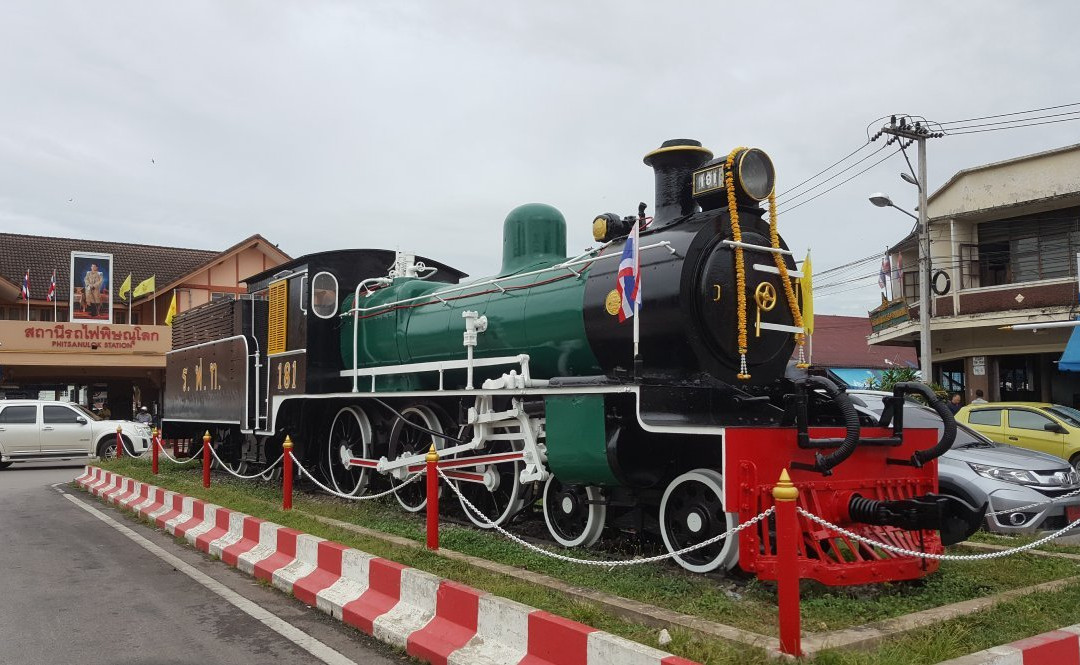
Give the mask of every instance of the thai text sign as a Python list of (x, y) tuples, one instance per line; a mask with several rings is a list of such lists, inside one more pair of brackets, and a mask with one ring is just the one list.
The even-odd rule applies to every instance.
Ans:
[(884, 303), (879, 307), (869, 312), (869, 316), (873, 333), (882, 330), (910, 320), (910, 313), (906, 301), (902, 299), (899, 299)]
[(35, 353), (50, 352), (136, 354), (165, 354), (171, 346), (171, 329), (166, 326), (137, 326), (78, 323), (67, 323), (12, 321), (0, 321), (0, 352), (18, 352)]
[(247, 408), (248, 353), (245, 339), (240, 336), (169, 352), (167, 359), (164, 402), (164, 420), (230, 423), (243, 423)]

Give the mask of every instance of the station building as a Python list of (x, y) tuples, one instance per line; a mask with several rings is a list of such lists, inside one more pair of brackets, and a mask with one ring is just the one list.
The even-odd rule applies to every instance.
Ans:
[[(931, 248), (931, 352), (933, 379), (970, 402), (980, 388), (990, 401), (1007, 400), (1048, 401), (1080, 407), (1080, 374), (1063, 369), (1080, 360), (1080, 339), (1066, 354), (1066, 346), (1076, 328), (1052, 328), (1018, 331), (1004, 329), (1010, 325), (1070, 321), (1080, 313), (1077, 276), (1080, 257), (1080, 144), (961, 170), (927, 199)], [(871, 312), (870, 344), (907, 344), (918, 347), (923, 304), (919, 302), (918, 238), (914, 232), (890, 249), (890, 301)]]
[[(105, 241), (0, 233), (0, 398), (39, 398), (72, 401), (97, 409), (107, 406), (113, 418), (131, 418), (140, 404), (159, 414), (166, 353), (171, 350), (172, 328), (164, 323), (175, 296), (177, 313), (216, 300), (235, 298), (246, 291), (242, 280), (292, 259), (257, 233), (222, 251), (202, 250)], [(87, 305), (81, 278), (72, 279), (73, 253), (110, 258), (99, 262), (109, 268), (102, 288), (101, 321), (79, 320)], [(121, 300), (118, 292), (130, 273), (132, 289), (153, 277), (154, 291)], [(29, 270), (29, 300), (22, 298), (22, 287)], [(56, 273), (55, 299), (48, 299), (54, 269)]]

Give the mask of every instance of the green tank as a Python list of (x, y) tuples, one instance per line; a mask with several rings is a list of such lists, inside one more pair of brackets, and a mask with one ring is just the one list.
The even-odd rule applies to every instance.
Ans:
[[(511, 211), (503, 224), (503, 257), (499, 285), (487, 284), (491, 276), (474, 280), (475, 286), (436, 297), (432, 294), (455, 287), (416, 278), (396, 278), (392, 284), (361, 298), (361, 307), (372, 310), (361, 313), (357, 341), (359, 368), (462, 359), (467, 356), (463, 340), (465, 321), (461, 313), (471, 310), (487, 317), (488, 329), (479, 336), (474, 352), (476, 358), (529, 354), (532, 378), (598, 374), (602, 371), (587, 341), (583, 312), (583, 302), (588, 265), (574, 267), (580, 275), (564, 270), (521, 276), (566, 261), (566, 222), (559, 210), (544, 204), (526, 204)], [(377, 380), (380, 390), (417, 390), (437, 388), (437, 373), (382, 377)], [(353, 317), (344, 317), (340, 340), (343, 367), (353, 367)], [(512, 369), (508, 366), (476, 371), (476, 385), (489, 376), (497, 376)], [(447, 387), (463, 382), (464, 372), (448, 373), (444, 380)], [(413, 298), (418, 300), (383, 310), (373, 308)], [(341, 309), (346, 312), (353, 307), (351, 294)]]

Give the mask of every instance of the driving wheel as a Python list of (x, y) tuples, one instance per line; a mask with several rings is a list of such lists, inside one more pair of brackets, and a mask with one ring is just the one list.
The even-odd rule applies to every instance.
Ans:
[(566, 547), (589, 547), (598, 540), (603, 530), (606, 518), (606, 504), (599, 488), (581, 485), (564, 485), (552, 475), (545, 484), (543, 495), (543, 514), (550, 534), (557, 542)]
[[(712, 469), (697, 469), (678, 476), (669, 484), (662, 498), (659, 517), (662, 537), (668, 552), (676, 552), (693, 545), (704, 542), (728, 530), (737, 524), (737, 515), (725, 511), (723, 500), (723, 476)], [(680, 566), (693, 572), (703, 573), (718, 569), (729, 570), (738, 562), (738, 546), (737, 533), (710, 545), (672, 557)]]
[[(491, 523), (502, 526), (516, 515), (522, 508), (524, 491), (519, 479), (525, 465), (521, 460), (457, 467), (453, 470), (484, 477), (482, 482), (473, 482), (462, 480), (454, 480), (460, 496), (459, 500), (468, 519), (478, 527), (491, 528)], [(463, 457), (482, 455), (487, 456), (521, 451), (524, 446), (523, 440), (494, 439), (486, 441), (482, 448), (462, 453)], [(465, 504), (466, 500), (479, 510), (483, 518)], [(499, 428), (495, 435), (506, 435), (507, 429)]]
[[(444, 448), (444, 439), (412, 426), (417, 425), (440, 434), (444, 432), (441, 422), (432, 409), (425, 405), (414, 405), (401, 410), (402, 418), (397, 419), (391, 427), (388, 459), (394, 460), (413, 455), (421, 455), (420, 463), (423, 461), (422, 455), (429, 451), (432, 444), (438, 449)], [(419, 471), (400, 479), (390, 474), (390, 484), (396, 488), (401, 487), (393, 494), (400, 505), (409, 512), (419, 512), (426, 507), (426, 482), (419, 479), (409, 482), (410, 477), (424, 473)]]
[(359, 406), (348, 406), (339, 410), (332, 422), (328, 438), (325, 461), (328, 479), (332, 488), (343, 494), (354, 496), (362, 495), (367, 487), (369, 476), (368, 469), (364, 467), (348, 466), (348, 460), (355, 457), (370, 458), (372, 453), (372, 429), (369, 418)]

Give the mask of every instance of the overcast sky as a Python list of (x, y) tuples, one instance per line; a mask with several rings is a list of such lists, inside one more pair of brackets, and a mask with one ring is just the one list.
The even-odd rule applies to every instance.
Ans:
[[(1078, 102), (1080, 3), (1072, 2), (613, 2), (372, 1), (340, 2), (65, 2), (8, 0), (0, 9), (0, 231), (222, 249), (257, 231), (292, 255), (343, 247), (401, 248), (443, 260), (476, 276), (490, 274), (500, 265), (502, 219), (517, 204), (539, 201), (556, 206), (567, 216), (571, 253), (591, 245), (591, 221), (598, 212), (634, 213), (639, 200), (652, 203), (652, 175), (640, 158), (667, 138), (694, 137), (719, 154), (739, 144), (764, 148), (775, 161), (781, 192), (864, 143), (867, 124), (895, 112), (944, 121)], [(910, 221), (897, 211), (870, 207), (868, 193), (888, 191), (897, 203), (913, 209), (917, 191), (897, 177), (905, 163), (898, 155), (839, 188), (780, 217), (781, 232), (799, 257), (811, 246), (817, 271), (880, 251), (910, 231)], [(947, 138), (929, 143), (930, 191), (961, 168), (1080, 142), (1080, 121)], [(862, 314), (880, 298), (873, 282), (818, 299), (818, 312)]]

